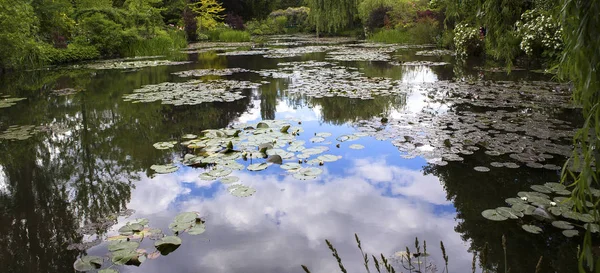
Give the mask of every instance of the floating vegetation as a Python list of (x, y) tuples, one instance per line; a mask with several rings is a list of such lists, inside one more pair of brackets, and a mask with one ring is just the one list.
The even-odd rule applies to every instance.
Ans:
[(557, 83), (537, 82), (524, 82), (517, 84), (506, 82), (490, 82), (460, 83), (438, 82), (433, 84), (425, 83), (414, 84), (408, 88), (416, 92), (421, 92), (429, 97), (432, 103), (438, 101), (447, 105), (462, 105), (472, 107), (481, 107), (487, 110), (482, 112), (461, 111), (439, 114), (426, 111), (387, 120), (383, 123), (380, 117), (356, 122), (353, 125), (360, 131), (379, 139), (390, 139), (399, 151), (410, 156), (421, 156), (427, 159), (442, 158), (446, 161), (460, 161), (475, 151), (482, 149), (490, 156), (510, 156), (510, 162), (494, 163), (493, 167), (519, 168), (522, 164), (538, 168), (541, 163), (544, 168), (550, 170), (560, 170), (559, 166), (546, 162), (556, 155), (567, 157), (572, 153), (571, 140), (576, 130), (567, 122), (549, 117), (548, 111), (561, 111), (572, 107), (569, 103), (570, 98), (568, 93), (557, 91), (567, 89)]
[(268, 53), (268, 51), (262, 50), (251, 50), (247, 51), (231, 51), (227, 52), (219, 53), (216, 55), (223, 56), (239, 56), (258, 55), (264, 55)]
[(448, 65), (450, 64), (446, 62), (442, 62), (422, 61), (411, 61), (409, 62), (393, 62), (389, 63), (392, 65), (399, 66), (443, 66)]
[(21, 126), (17, 125), (13, 125), (7, 128), (7, 130), (3, 132), (0, 132), (0, 140), (24, 140), (28, 139), (34, 135), (35, 133), (39, 132), (38, 127), (37, 127), (33, 125), (25, 125)]
[(152, 165), (150, 168), (159, 174), (166, 174), (176, 172), (179, 168), (180, 167), (170, 164), (168, 165)]
[(232, 185), (227, 189), (233, 196), (240, 197), (248, 197), (253, 195), (256, 191), (255, 189), (242, 185)]
[(414, 54), (417, 56), (443, 56), (447, 55), (451, 56), (455, 56), (456, 52), (451, 50), (438, 49), (435, 49), (431, 50), (425, 50), (419, 51)]
[(175, 145), (179, 142), (175, 141), (170, 141), (166, 142), (158, 142), (154, 144), (153, 143), (153, 147), (159, 150), (164, 150), (174, 148), (174, 144)]
[(164, 104), (170, 104), (178, 106), (183, 105), (195, 105), (210, 102), (232, 102), (244, 98), (240, 91), (244, 89), (256, 88), (262, 84), (244, 81), (224, 80), (212, 80), (210, 81), (192, 81), (180, 83), (172, 83), (168, 82), (154, 85), (147, 85), (133, 91), (133, 93), (124, 96), (125, 101), (131, 101), (135, 103), (143, 103), (160, 101)]
[[(178, 249), (182, 242), (179, 236), (183, 231), (191, 235), (198, 235), (203, 233), (206, 229), (205, 222), (194, 212), (185, 212), (176, 216), (174, 220), (169, 226), (175, 235), (167, 236), (159, 229), (152, 228), (148, 227), (149, 221), (143, 218), (128, 222), (118, 230), (119, 235), (106, 238), (108, 242), (107, 247), (108, 253), (106, 257), (96, 256), (84, 256), (79, 258), (74, 262), (73, 266), (76, 271), (85, 271), (98, 270), (109, 260), (111, 265), (98, 272), (119, 272), (111, 268), (115, 265), (128, 265), (139, 266), (148, 259), (153, 259), (157, 258), (161, 255), (165, 256)], [(156, 250), (150, 253), (145, 249), (141, 247), (141, 243), (146, 238), (155, 241), (153, 245)], [(112, 224), (117, 223), (113, 221)]]
[(190, 50), (202, 49), (213, 48), (232, 48), (249, 47), (254, 45), (254, 43), (250, 42), (203, 42), (199, 43), (194, 43), (189, 45), (187, 49)]
[(362, 145), (358, 144), (353, 144), (349, 146), (350, 149), (359, 150), (366, 148)]
[(378, 45), (371, 47), (349, 47), (343, 48), (327, 53), (326, 59), (330, 60), (341, 61), (389, 61), (391, 58), (390, 53), (396, 51), (396, 48), (392, 46)]
[[(494, 209), (489, 209), (482, 212), (482, 216), (490, 220), (499, 221), (522, 218), (527, 215), (543, 221), (551, 223), (553, 227), (564, 230), (563, 234), (568, 237), (576, 236), (580, 233), (574, 228), (579, 227), (583, 227), (595, 233), (599, 232), (598, 228), (594, 227), (591, 223), (595, 222), (593, 212), (587, 213), (580, 213), (575, 211), (574, 202), (566, 197), (572, 194), (563, 184), (549, 182), (542, 185), (532, 185), (530, 192), (524, 191), (518, 193), (518, 198), (508, 198), (504, 201), (512, 207), (502, 207)], [(543, 230), (538, 226), (525, 224), (523, 229), (531, 233), (538, 234)], [(600, 197), (600, 191), (593, 189), (588, 193), (596, 197)], [(594, 207), (593, 203), (587, 201), (586, 204), (590, 207)], [(562, 219), (557, 220), (560, 216)]]
[(87, 68), (94, 69), (102, 70), (111, 69), (134, 69), (147, 67), (164, 66), (172, 66), (185, 64), (192, 63), (188, 61), (180, 61), (158, 60), (153, 60), (131, 61), (118, 61), (112, 61), (105, 61), (97, 63), (87, 65)]
[(60, 89), (52, 90), (52, 94), (58, 96), (67, 96), (76, 94), (84, 90), (80, 89), (70, 88), (62, 88), (64, 89)]
[(340, 66), (335, 66), (332, 63), (308, 61), (310, 62), (293, 62), (280, 64), (281, 68), (275, 69), (258, 71), (263, 77), (282, 78), (291, 80), (288, 87), (288, 92), (293, 93), (297, 93), (316, 98), (331, 97), (335, 96), (362, 99), (371, 99), (375, 96), (398, 95), (404, 95), (406, 85), (401, 82), (385, 78), (366, 77), (363, 73)]
[(180, 77), (199, 77), (211, 75), (214, 76), (227, 76), (232, 75), (236, 73), (239, 73), (250, 72), (250, 70), (239, 68), (229, 68), (225, 69), (201, 69), (172, 73)]
[(286, 58), (302, 56), (302, 55), (312, 53), (324, 52), (335, 49), (341, 47), (321, 46), (306, 46), (302, 47), (282, 48), (275, 48), (269, 49), (264, 56), (266, 58)]
[(489, 168), (481, 166), (476, 166), (478, 167), (474, 167), (474, 170), (480, 172), (489, 172), (490, 170)]
[(11, 98), (10, 96), (6, 95), (4, 96), (0, 96), (0, 108), (7, 108), (16, 105), (17, 102), (24, 100), (26, 100), (26, 98)]

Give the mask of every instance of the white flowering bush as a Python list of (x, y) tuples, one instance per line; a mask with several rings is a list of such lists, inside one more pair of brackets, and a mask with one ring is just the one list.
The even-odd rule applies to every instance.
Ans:
[(520, 47), (527, 55), (531, 56), (537, 53), (549, 56), (557, 56), (562, 49), (563, 46), (562, 35), (563, 30), (558, 19), (545, 12), (535, 9), (524, 12), (521, 16), (521, 20), (516, 23), (517, 33), (521, 40)]
[(480, 33), (479, 29), (475, 27), (471, 27), (467, 24), (459, 24), (455, 27), (454, 34), (454, 43), (456, 51), (458, 57), (462, 57), (463, 58), (478, 51), (482, 49), (482, 42), (480, 38)]

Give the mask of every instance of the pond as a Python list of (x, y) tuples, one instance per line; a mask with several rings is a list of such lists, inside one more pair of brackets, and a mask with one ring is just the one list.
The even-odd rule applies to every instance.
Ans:
[[(325, 239), (332, 243), (348, 272), (365, 271), (355, 234), (360, 237), (362, 250), (371, 257), (386, 257), (399, 273), (407, 246), (414, 254), (416, 237), (429, 255), (421, 265), (442, 273), (445, 264), (439, 242), (443, 240), (449, 272), (471, 272), (474, 250), (488, 267), (504, 273), (505, 260), (502, 235), (506, 238), (507, 263), (513, 273), (534, 271), (542, 255), (541, 272), (569, 272), (574, 268), (579, 237), (569, 238), (549, 220), (527, 214), (526, 198), (536, 207), (555, 196), (539, 197), (552, 186), (533, 186), (559, 181), (561, 167), (570, 153), (572, 136), (581, 123), (579, 109), (570, 105), (568, 86), (550, 82), (552, 75), (516, 69), (509, 74), (496, 69), (486, 69), (482, 60), (458, 64), (450, 52), (435, 50), (430, 46), (381, 45), (343, 39), (282, 36), (269, 38), (265, 44), (199, 44), (173, 57), (117, 60), (4, 75), (0, 80), (0, 240), (0, 262), (5, 272), (72, 272), (76, 259), (89, 256), (75, 264), (80, 269), (98, 267), (128, 272), (303, 272), (302, 265), (314, 272), (340, 272)], [(575, 230), (581, 230), (586, 217), (572, 216)], [(513, 206), (506, 217), (495, 208)], [(564, 194), (564, 189), (551, 189), (548, 193)]]

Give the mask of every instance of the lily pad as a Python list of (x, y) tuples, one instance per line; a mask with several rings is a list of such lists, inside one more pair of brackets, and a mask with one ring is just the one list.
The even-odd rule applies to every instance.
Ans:
[(314, 137), (309, 140), (314, 143), (324, 142), (325, 140), (325, 138), (319, 137)]
[(316, 158), (319, 160), (326, 162), (334, 162), (340, 159), (342, 157), (340, 156), (333, 155), (329, 154), (325, 154), (327, 155), (322, 155)]
[(537, 234), (541, 233), (542, 231), (543, 230), (539, 227), (534, 225), (522, 225), (522, 228), (526, 231), (530, 233)]
[(332, 134), (327, 132), (323, 132), (315, 134), (315, 136), (323, 138), (326, 138), (332, 136)]
[(562, 232), (564, 236), (571, 238), (572, 237), (577, 236), (579, 235), (579, 231), (577, 230), (563, 230), (563, 232)]
[(194, 212), (185, 212), (176, 216), (172, 223), (168, 227), (174, 232), (181, 232), (192, 227), (196, 224), (198, 217), (198, 215)]
[(120, 234), (125, 236), (132, 235), (137, 232), (139, 232), (143, 230), (144, 228), (144, 226), (140, 224), (136, 223), (131, 223), (133, 224), (128, 224), (120, 228), (119, 231)]
[(241, 185), (233, 185), (229, 187), (228, 190), (233, 196), (240, 197), (247, 197), (252, 196), (255, 192), (256, 194), (256, 190), (247, 186)]
[(545, 186), (539, 185), (532, 185), (530, 188), (538, 192), (549, 194), (552, 193), (552, 189), (549, 188)]
[(166, 174), (176, 172), (179, 168), (180, 167), (170, 164), (166, 165), (152, 165), (150, 168), (159, 174)]
[(103, 270), (98, 271), (98, 273), (119, 273), (119, 271), (115, 269), (107, 268), (105, 269), (101, 269)]
[(364, 149), (365, 147), (365, 146), (358, 144), (353, 144), (349, 146), (350, 149), (359, 150)]
[(489, 172), (490, 170), (489, 168), (481, 166), (476, 166), (478, 167), (474, 167), (474, 170), (480, 172)]
[(494, 221), (503, 221), (508, 219), (508, 218), (502, 215), (495, 209), (489, 209), (482, 212), (482, 216), (486, 218), (487, 219)]
[(235, 183), (240, 181), (239, 177), (233, 176), (230, 176), (219, 179), (221, 180), (219, 181), (224, 184), (230, 184)]
[(573, 229), (574, 227), (571, 223), (564, 221), (553, 221), (552, 224), (553, 226), (561, 229), (568, 230)]
[(305, 168), (298, 170), (299, 171), (294, 174), (294, 177), (300, 180), (307, 180), (316, 179), (318, 175), (322, 174), (324, 170), (314, 167), (307, 167), (309, 168)]
[(232, 172), (232, 170), (228, 169), (215, 169), (205, 173), (208, 175), (216, 178), (223, 177), (230, 175)]
[(75, 261), (74, 265), (73, 265), (75, 270), (80, 271), (88, 271), (98, 269), (102, 266), (103, 262), (103, 258), (102, 257), (94, 256), (83, 256)]
[(303, 165), (296, 163), (284, 163), (286, 164), (282, 164), (281, 167), (283, 169), (291, 171), (293, 170), (297, 170), (303, 167), (301, 166)]
[(156, 240), (155, 245), (156, 249), (163, 255), (167, 255), (176, 250), (182, 244), (182, 240), (179, 237), (175, 236), (167, 236), (157, 241)]
[(519, 211), (517, 211), (507, 207), (500, 207), (496, 209), (496, 210), (498, 214), (507, 218), (514, 219), (518, 219), (518, 218), (523, 216), (523, 213)]
[(266, 163), (255, 163), (257, 164), (252, 164), (247, 167), (248, 170), (253, 171), (260, 171), (265, 170), (268, 166), (268, 164)]

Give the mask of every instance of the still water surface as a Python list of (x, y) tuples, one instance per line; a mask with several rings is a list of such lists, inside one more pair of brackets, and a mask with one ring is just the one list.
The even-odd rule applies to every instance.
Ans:
[[(325, 243), (326, 239), (333, 243), (350, 273), (365, 270), (353, 234), (359, 234), (364, 252), (392, 258), (407, 246), (414, 248), (415, 237), (427, 242), (430, 259), (440, 273), (444, 267), (439, 244), (443, 240), (449, 257), (449, 272), (470, 272), (474, 250), (480, 252), (489, 244), (488, 265), (504, 273), (504, 260), (501, 237), (506, 234), (511, 272), (533, 272), (540, 256), (544, 256), (544, 272), (567, 272), (574, 268), (577, 240), (565, 238), (558, 230), (548, 229), (543, 236), (530, 234), (521, 229), (520, 220), (493, 222), (481, 217), (481, 211), (504, 205), (504, 200), (533, 185), (558, 180), (558, 171), (522, 167), (517, 169), (499, 168), (486, 173), (473, 171), (474, 166), (485, 166), (494, 160), (480, 150), (460, 161), (439, 166), (424, 158), (407, 156), (389, 141), (367, 137), (335, 147), (337, 136), (358, 132), (356, 121), (407, 118), (426, 111), (435, 115), (445, 115), (454, 111), (487, 111), (479, 107), (432, 99), (418, 89), (408, 89), (401, 95), (384, 96), (369, 100), (335, 97), (311, 98), (288, 88), (301, 79), (268, 78), (252, 72), (234, 74), (223, 78), (263, 83), (260, 87), (241, 91), (245, 98), (235, 101), (181, 106), (125, 102), (122, 97), (145, 85), (187, 81), (171, 73), (204, 68), (243, 68), (254, 71), (277, 69), (282, 62), (327, 60), (327, 53), (311, 53), (289, 58), (266, 58), (261, 55), (217, 55), (223, 50), (209, 51), (178, 57), (191, 63), (126, 70), (56, 69), (7, 75), (0, 79), (0, 94), (28, 98), (9, 108), (0, 108), (0, 132), (13, 125), (52, 126), (26, 140), (3, 140), (0, 145), (0, 266), (3, 272), (72, 272), (75, 259), (82, 254), (107, 256), (106, 242), (82, 251), (72, 245), (112, 236), (130, 219), (148, 218), (151, 226), (170, 234), (168, 225), (179, 212), (197, 211), (206, 222), (207, 231), (199, 236), (181, 235), (184, 244), (172, 254), (145, 261), (140, 267), (128, 266), (118, 267), (120, 272), (302, 272), (300, 265), (306, 265), (313, 272), (339, 272), (339, 267)], [(197, 177), (207, 170), (181, 165), (175, 173), (158, 175), (149, 170), (151, 165), (175, 162), (185, 154), (184, 149), (156, 150), (152, 144), (161, 141), (180, 140), (182, 135), (244, 123), (255, 123), (265, 119), (300, 121), (304, 132), (297, 138), (308, 141), (316, 133), (329, 131), (330, 154), (342, 156), (340, 160), (319, 166), (325, 172), (315, 180), (300, 181), (276, 166), (260, 172), (234, 171), (241, 183), (257, 190), (253, 196), (243, 198), (232, 196), (220, 181), (204, 181)], [(398, 49), (388, 53), (392, 61), (446, 61), (449, 65), (435, 66), (421, 65), (399, 66), (387, 61), (327, 61), (359, 71), (368, 77), (383, 77), (413, 84), (466, 79), (501, 80), (548, 80), (545, 75), (518, 70), (509, 75), (456, 65), (452, 56), (428, 57), (414, 55), (419, 49)], [(134, 213), (96, 230), (97, 235), (81, 235), (80, 227), (129, 209)], [(538, 112), (568, 120), (573, 113), (548, 109), (513, 109)], [(69, 96), (56, 96), (51, 91), (63, 88), (79, 88), (85, 90)], [(365, 145), (363, 150), (348, 149), (349, 144)], [(565, 158), (555, 155), (554, 164), (562, 164)]]

